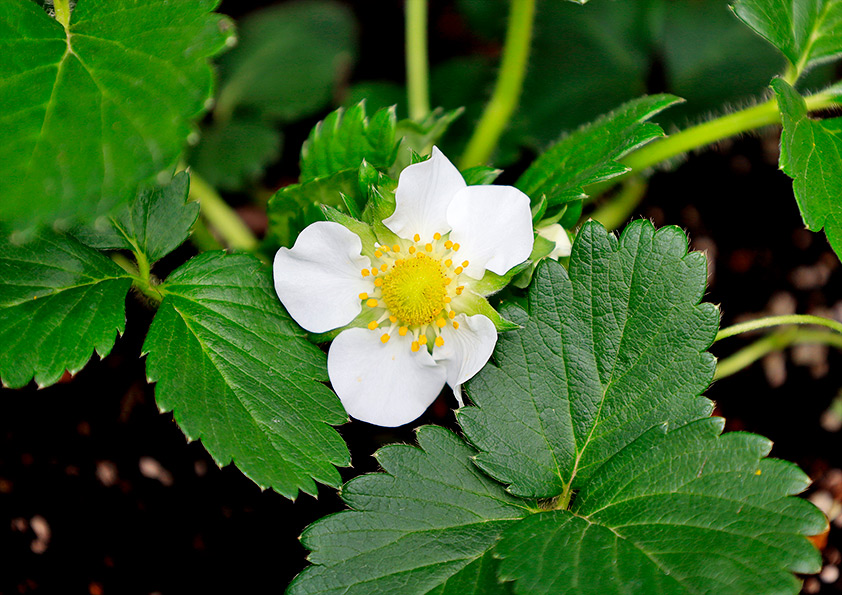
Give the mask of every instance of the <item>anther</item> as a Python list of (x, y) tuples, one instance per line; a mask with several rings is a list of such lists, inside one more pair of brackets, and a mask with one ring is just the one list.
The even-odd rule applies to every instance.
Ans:
[(378, 300), (371, 298), (373, 299), (369, 299), (366, 303), (366, 305), (372, 308), (376, 307), (378, 304)]
[(447, 304), (451, 303), (452, 300), (453, 299), (448, 296), (446, 296), (443, 300), (445, 304)]
[(368, 294), (364, 292), (362, 293), (360, 293), (358, 297), (362, 300), (367, 300), (368, 298)]
[(454, 318), (455, 318), (456, 314), (455, 311), (451, 310), (448, 315), (451, 320)]
[(380, 250), (382, 250), (384, 252), (388, 252), (390, 249), (391, 248), (387, 245), (382, 245), (381, 247), (380, 245)]
[(437, 347), (441, 347), (444, 345), (444, 341), (443, 337), (439, 336), (435, 338), (435, 344)]
[(364, 269), (361, 271), (361, 275), (364, 277), (366, 277), (370, 275), (370, 273), (369, 269)]
[(383, 254), (380, 250), (376, 250), (374, 254), (376, 258), (380, 258), (384, 255)]
[(442, 236), (441, 235), (440, 233), (436, 232), (433, 237), (435, 238), (433, 239), (437, 241), (440, 240)]
[(415, 234), (413, 238), (414, 241), (416, 242), (420, 242), (420, 236), (419, 234)]
[(445, 286), (450, 284), (452, 282), (452, 278), (445, 278), (443, 281), (443, 283)]
[(427, 243), (426, 245), (425, 243), (425, 250), (428, 252), (432, 252), (433, 248), (432, 244), (431, 243)]
[(377, 329), (379, 325), (378, 324), (376, 321), (372, 321), (367, 325), (369, 330), (373, 330)]
[(456, 289), (456, 291), (457, 295), (461, 295), (464, 289), (464, 286), (458, 286)]
[(379, 273), (379, 270), (375, 267), (374, 266), (371, 270), (371, 274), (375, 276)]
[(380, 337), (381, 343), (385, 344), (389, 341), (390, 337), (390, 335), (385, 333)]
[(382, 272), (386, 272), (388, 269), (388, 265), (384, 263), (384, 264), (381, 265), (380, 269)]
[(450, 259), (448, 259), (444, 261), (445, 266), (449, 268), (450, 267), (452, 266), (452, 260)]
[(418, 352), (420, 348), (420, 344), (419, 341), (413, 341), (411, 345), (411, 348), (412, 352)]
[(410, 246), (408, 250), (410, 254), (414, 254), (416, 251), (416, 247), (414, 246)]
[(388, 317), (391, 323), (396, 323), (398, 319), (397, 318), (396, 316), (392, 315)]
[(454, 243), (452, 247), (452, 248), (454, 251), (458, 251), (460, 247), (460, 244), (458, 243)]
[(392, 248), (393, 251), (396, 252), (400, 252), (401, 248), (399, 244), (395, 244)]
[(449, 240), (447, 240), (444, 245), (447, 250), (451, 249), (453, 245), (453, 242)]
[(421, 335), (418, 342), (422, 345), (426, 345), (427, 343), (427, 336), (425, 335)]
[(440, 328), (444, 328), (446, 325), (446, 321), (442, 318), (440, 318), (436, 320), (436, 325)]
[(408, 332), (408, 327), (404, 326), (400, 326), (398, 331), (400, 336), (406, 336)]
[(459, 328), (459, 324), (458, 322), (454, 320), (452, 323), (452, 325), (454, 329), (455, 330)]
[(383, 280), (382, 278), (379, 278), (375, 279), (374, 283), (376, 287), (381, 287), (383, 284)]
[(462, 267), (467, 268), (469, 266), (469, 262), (470, 261), (466, 260), (462, 262)]
[(459, 275), (460, 274), (463, 272), (463, 268), (461, 267), (456, 267), (454, 270), (455, 274)]

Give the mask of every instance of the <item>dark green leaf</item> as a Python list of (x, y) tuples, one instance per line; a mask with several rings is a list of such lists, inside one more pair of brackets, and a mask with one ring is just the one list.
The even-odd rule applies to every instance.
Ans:
[(160, 288), (164, 296), (144, 344), (149, 382), (156, 382), (156, 399), (161, 411), (173, 411), (175, 419), (189, 439), (201, 439), (219, 466), (232, 462), (261, 487), (271, 487), (288, 498), (295, 498), (299, 490), (315, 495), (316, 481), (338, 487), (341, 478), (334, 465), (349, 465), (348, 451), (342, 439), (331, 426), (348, 421), (339, 399), (322, 383), (327, 381), (325, 354), (306, 340), (305, 334), (283, 309), (272, 287), (271, 274), (251, 255), (208, 252), (193, 259), (174, 272)]
[(821, 557), (803, 535), (820, 533), (827, 523), (820, 511), (806, 501), (789, 497), (809, 486), (809, 478), (789, 462), (763, 458), (771, 448), (769, 440), (753, 434), (735, 433), (719, 436), (724, 420), (709, 417), (665, 434), (663, 428), (654, 428), (604, 464), (578, 494), (569, 509), (537, 513), (506, 530), (494, 553), (502, 557), (500, 579), (514, 581), (515, 593), (559, 593), (605, 595), (627, 593), (699, 594), (744, 593), (798, 593), (801, 584), (791, 572), (814, 573), (821, 569)]
[(772, 83), (782, 116), (783, 130), (781, 144), (780, 166), (793, 180), (793, 190), (805, 224), (811, 231), (818, 231), (824, 228), (828, 241), (838, 256), (842, 258), (842, 170), (842, 117), (815, 121), (809, 117), (804, 99), (782, 79), (775, 79)]
[(396, 118), (393, 108), (379, 110), (369, 119), (366, 115), (365, 104), (362, 102), (347, 109), (341, 108), (333, 112), (313, 128), (308, 139), (302, 147), (300, 165), (301, 172), (300, 181), (305, 182), (332, 175), (345, 170), (358, 170), (363, 160), (380, 169), (385, 169), (391, 166), (395, 159), (397, 146), (395, 133), (396, 129)]
[(151, 264), (168, 254), (184, 242), (197, 218), (199, 211), (199, 203), (187, 201), (190, 179), (185, 171), (175, 176), (169, 185), (161, 188), (144, 188), (114, 217), (98, 219), (93, 225), (75, 229), (73, 235), (85, 244), (98, 249), (122, 249), (142, 253)]
[(664, 134), (659, 126), (646, 120), (681, 100), (674, 96), (663, 94), (643, 97), (629, 102), (610, 113), (566, 136), (539, 157), (517, 181), (516, 186), (536, 201), (543, 195), (547, 196), (548, 205), (552, 206), (584, 198), (584, 186), (615, 177), (626, 172), (628, 168), (617, 162), (622, 156)]
[(292, 594), (422, 594), (430, 593), (458, 595), (494, 592), (497, 585), (493, 570), (496, 564), (489, 552), (505, 528), (528, 513), (528, 503), (509, 496), (500, 485), (484, 476), (469, 460), (474, 451), (448, 430), (426, 425), (418, 430), (419, 448), (403, 445), (385, 446), (375, 455), (386, 473), (363, 475), (345, 485), (341, 493), (343, 499), (353, 510), (326, 517), (305, 530), (301, 541), (313, 552), (308, 559), (314, 564), (295, 579), (288, 590)]
[(835, 59), (842, 55), (842, 4), (836, 0), (736, 0), (732, 8), (739, 18), (783, 53), (799, 73), (817, 64)]
[(266, 118), (291, 121), (316, 112), (331, 101), (336, 86), (347, 74), (357, 53), (354, 17), (350, 10), (337, 2), (322, 0), (300, 0), (255, 11), (238, 22), (240, 40), (236, 48), (220, 59), (220, 91), (215, 114), (221, 121), (226, 122), (237, 109), (245, 109)]
[(217, 0), (139, 3), (133, 0), (82, 0), (74, 6), (68, 31), (34, 2), (19, 0), (0, 3), (0, 43), (5, 57), (0, 63), (0, 126), (5, 140), (0, 146), (0, 179), (4, 180), (0, 200), (0, 219), (27, 221), (60, 217), (87, 218), (133, 196), (139, 184), (173, 167), (192, 128), (190, 120), (202, 114), (211, 95), (212, 73), (207, 60), (234, 39), (230, 21), (211, 12)]
[(126, 273), (109, 259), (69, 236), (42, 231), (25, 244), (18, 244), (5, 233), (0, 236), (0, 377), (4, 386), (16, 388), (24, 386), (32, 379), (41, 387), (56, 383), (67, 369), (73, 375), (86, 364), (94, 350), (102, 358), (110, 352), (118, 333), (122, 333), (125, 327), (125, 298), (132, 282)]
[(703, 254), (687, 252), (687, 238), (678, 228), (666, 227), (656, 233), (650, 222), (638, 221), (627, 227), (619, 242), (594, 221), (585, 225), (575, 241), (568, 274), (556, 261), (544, 260), (537, 268), (529, 294), (529, 320), (522, 331), (500, 336), (492, 365), (487, 365), (467, 386), (468, 394), (477, 406), (460, 410), (458, 418), (468, 438), (481, 450), (476, 462), (492, 476), (510, 485), (512, 493), (532, 497), (552, 497), (583, 484), (601, 464), (653, 426), (666, 422), (679, 425), (710, 414), (712, 403), (700, 395), (713, 378), (714, 358), (706, 352), (718, 330), (718, 312), (712, 305), (699, 303), (705, 291), (707, 271)]

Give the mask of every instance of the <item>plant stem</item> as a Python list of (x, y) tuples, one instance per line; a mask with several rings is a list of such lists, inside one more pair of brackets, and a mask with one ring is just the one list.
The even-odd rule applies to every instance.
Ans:
[(190, 198), (199, 202), (201, 209), (201, 214), (221, 236), (229, 248), (253, 252), (258, 248), (259, 243), (257, 239), (237, 214), (219, 195), (215, 189), (198, 175), (195, 171), (190, 171)]
[(599, 222), (608, 230), (614, 230), (628, 220), (645, 194), (648, 185), (641, 177), (633, 177), (624, 181), (622, 188), (618, 194), (591, 214), (591, 218)]
[(486, 164), (496, 148), (501, 135), (518, 104), (525, 76), (532, 36), (535, 7), (535, 0), (512, 0), (501, 66), (492, 95), (470, 139), (460, 162), (460, 169)]
[(71, 12), (69, 0), (54, 0), (55, 19), (66, 29), (69, 28)]
[[(163, 291), (156, 285), (151, 276), (148, 261), (142, 253), (138, 251), (134, 251), (133, 253), (137, 259), (138, 264), (133, 263), (121, 253), (116, 252), (111, 255), (112, 260), (127, 272), (132, 280), (132, 286), (143, 295), (150, 300), (151, 303), (157, 306), (163, 299)], [(142, 267), (141, 262), (145, 264)]]
[(791, 328), (765, 336), (730, 356), (718, 362), (715, 375), (716, 380), (730, 376), (752, 364), (770, 353), (798, 344), (821, 343), (842, 349), (842, 335), (833, 332), (799, 328)]
[(842, 324), (834, 320), (812, 315), (804, 315), (792, 314), (794, 315), (771, 316), (761, 318), (730, 326), (719, 331), (714, 341), (718, 341), (743, 333), (761, 329), (784, 325), (817, 325), (826, 327), (842, 334)]
[(410, 118), (417, 121), (426, 117), (430, 111), (427, 38), (428, 16), (427, 0), (407, 0), (405, 25), (407, 86), (408, 102)]

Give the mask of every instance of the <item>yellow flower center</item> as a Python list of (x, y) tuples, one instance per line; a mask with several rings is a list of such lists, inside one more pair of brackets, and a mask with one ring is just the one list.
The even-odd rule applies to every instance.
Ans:
[(383, 299), (390, 312), (400, 320), (410, 325), (419, 325), (432, 323), (444, 308), (447, 295), (447, 276), (438, 260), (420, 254), (416, 256), (396, 263), (383, 279), (381, 290)]

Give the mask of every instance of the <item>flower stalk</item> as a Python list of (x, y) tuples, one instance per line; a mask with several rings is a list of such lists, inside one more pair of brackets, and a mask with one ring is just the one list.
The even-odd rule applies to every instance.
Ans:
[(214, 188), (195, 172), (191, 170), (190, 175), (190, 199), (199, 201), (201, 209), (201, 214), (222, 238), (227, 246), (232, 249), (253, 252), (257, 250), (259, 243), (256, 237), (232, 208), (225, 202)]
[(427, 37), (428, 21), (428, 11), (427, 0), (406, 0), (405, 35), (406, 47), (407, 95), (410, 118), (417, 121), (421, 120), (427, 116), (430, 111)]

